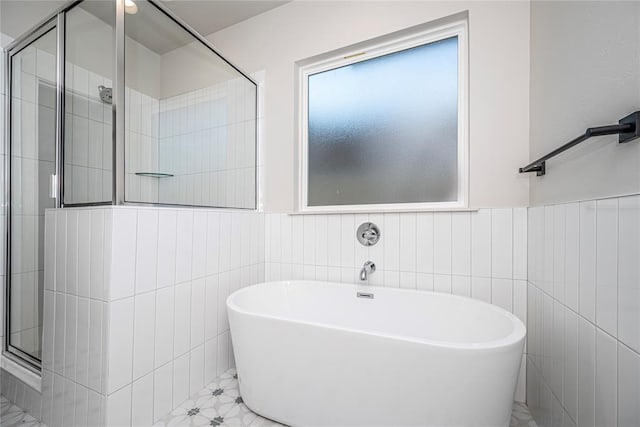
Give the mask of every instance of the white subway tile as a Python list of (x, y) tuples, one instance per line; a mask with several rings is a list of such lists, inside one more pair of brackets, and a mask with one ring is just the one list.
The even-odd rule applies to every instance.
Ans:
[[(91, 210), (91, 221), (90, 270), (90, 296), (94, 299), (103, 299), (104, 297), (104, 245), (105, 238), (104, 234), (105, 230), (105, 210)], [(56, 233), (61, 230), (57, 229)]]
[(156, 296), (154, 292), (151, 292), (135, 297), (135, 315), (133, 327), (134, 334), (133, 339), (133, 378), (136, 379), (153, 371), (154, 367), (154, 349), (156, 306)]
[(158, 211), (141, 209), (138, 212), (137, 233), (135, 291), (136, 295), (156, 289), (156, 283), (158, 244)]
[(450, 275), (434, 274), (434, 291), (437, 292), (448, 293), (452, 293), (452, 278)]
[(103, 389), (102, 374), (103, 361), (106, 356), (106, 349), (103, 349), (104, 327), (106, 327), (105, 320), (105, 310), (103, 301), (90, 300), (89, 313), (89, 355), (88, 378), (88, 384), (89, 388), (101, 394)]
[(80, 426), (89, 425), (88, 414), (89, 406), (89, 390), (81, 385), (76, 385), (75, 402), (74, 401), (75, 412), (74, 417), (75, 425)]
[(220, 217), (219, 254), (219, 271), (224, 272), (229, 271), (231, 264), (230, 256), (231, 250), (231, 225), (232, 227), (231, 215), (227, 213), (222, 213)]
[(553, 222), (554, 226), (553, 233), (553, 297), (564, 304), (565, 288), (564, 282), (565, 278), (565, 205), (554, 205)]
[(471, 272), (471, 214), (468, 212), (455, 212), (451, 214), (452, 224), (452, 273), (456, 275), (470, 276)]
[(155, 367), (157, 368), (165, 364), (173, 359), (174, 331), (174, 288), (170, 287), (156, 291), (155, 337)]
[(91, 210), (80, 210), (78, 220), (78, 247), (77, 292), (78, 296), (89, 297), (90, 295), (90, 272), (91, 256), (90, 252), (91, 246)]
[[(328, 254), (327, 250), (328, 246), (328, 217), (325, 215), (319, 215), (315, 217), (315, 237), (314, 241), (315, 247), (315, 264), (319, 266), (326, 266), (328, 262)], [(287, 225), (284, 219), (286, 215), (282, 217), (281, 226), (283, 227)], [(283, 228), (281, 234), (285, 234)]]
[(553, 206), (545, 206), (544, 211), (544, 228), (543, 251), (543, 260), (542, 289), (550, 295), (553, 295), (553, 284), (554, 244), (555, 239), (554, 230), (554, 213), (555, 211)]
[(416, 273), (414, 272), (400, 272), (399, 277), (399, 287), (405, 289), (416, 289)]
[(330, 266), (336, 267), (341, 265), (341, 215), (327, 215), (327, 265)]
[(284, 214), (280, 216), (280, 232), (281, 254), (281, 261), (284, 263), (292, 263), (292, 220), (290, 215)]
[(66, 267), (66, 293), (73, 295), (77, 295), (77, 291), (78, 251), (78, 210), (69, 210), (67, 213), (67, 226), (66, 230), (67, 234), (66, 242), (67, 240)]
[(62, 426), (75, 425), (75, 410), (74, 406), (75, 400), (75, 392), (76, 384), (71, 380), (65, 378), (64, 381), (63, 411), (63, 417)]
[(96, 425), (102, 425), (105, 421), (105, 398), (101, 395), (89, 389), (88, 417), (86, 418), (93, 420)]
[(579, 271), (579, 311), (580, 315), (595, 323), (596, 315), (596, 206), (595, 202), (582, 202), (579, 204), (580, 214), (580, 234), (579, 238), (580, 242)]
[(453, 275), (452, 278), (452, 293), (456, 295), (471, 297), (471, 277), (467, 276), (461, 276)]
[(565, 307), (559, 302), (553, 299), (553, 313), (551, 337), (551, 375), (548, 377), (551, 388), (555, 395), (562, 398), (563, 394), (564, 362), (564, 335)]
[[(617, 367), (617, 345), (615, 340), (609, 335), (597, 328), (596, 335), (596, 366), (595, 389), (595, 422), (597, 426), (613, 426), (617, 425), (617, 380), (618, 376)], [(598, 212), (600, 215), (600, 206)]]
[(56, 273), (55, 290), (59, 292), (66, 292), (66, 261), (67, 241), (66, 243), (67, 235), (67, 218), (66, 211), (56, 212), (56, 234), (55, 232), (56, 240), (55, 250), (56, 256), (56, 267), (55, 269)]
[(303, 216), (299, 215), (295, 215), (291, 217), (292, 227), (292, 264), (303, 264), (304, 238), (304, 231)]
[(230, 365), (229, 358), (229, 333), (228, 331), (221, 334), (217, 336), (217, 366), (216, 371), (218, 376), (228, 370)]
[(636, 426), (640, 425), (640, 406), (639, 402), (640, 390), (640, 355), (619, 342), (618, 345), (618, 426)]
[[(207, 275), (218, 273), (219, 269), (219, 245), (220, 225), (219, 214), (216, 212), (209, 212), (207, 215), (207, 233), (206, 266), (206, 271)], [(261, 251), (262, 254), (264, 252), (264, 248)], [(260, 228), (264, 230), (264, 226)], [(263, 230), (262, 234), (264, 234)]]
[(131, 425), (132, 386), (129, 385), (116, 391), (107, 397), (107, 402), (106, 421), (108, 426), (127, 426)]
[(491, 275), (495, 278), (513, 278), (513, 218), (511, 209), (491, 209), (491, 254), (492, 266)]
[(564, 302), (568, 307), (577, 312), (579, 309), (579, 277), (580, 235), (580, 224), (579, 220), (580, 214), (578, 203), (572, 203), (565, 206), (565, 248), (564, 252), (565, 256), (565, 268), (564, 273), (565, 287)]
[(190, 347), (193, 348), (204, 343), (205, 337), (205, 306), (206, 300), (205, 295), (205, 278), (197, 279), (192, 282), (191, 297), (191, 326), (191, 338)]
[(187, 352), (190, 347), (190, 313), (191, 291), (191, 282), (187, 282), (175, 286), (174, 307), (174, 349), (173, 356), (174, 358)]
[(119, 208), (113, 210), (113, 227), (112, 231), (113, 235), (111, 262), (111, 279), (109, 296), (111, 300), (129, 297), (134, 294), (136, 255), (136, 243), (137, 211), (132, 209), (125, 209)]
[(137, 427), (145, 427), (153, 424), (154, 386), (154, 373), (150, 373), (134, 382), (132, 388), (132, 403), (131, 401), (132, 416), (131, 425)]
[(486, 209), (482, 209), (471, 213), (471, 231), (472, 235), (471, 239), (472, 249), (472, 275), (475, 277), (491, 277), (491, 269), (492, 265), (491, 258), (491, 211)]
[(433, 291), (434, 289), (434, 281), (433, 274), (429, 273), (417, 273), (416, 284), (418, 290)]
[(513, 313), (527, 326), (527, 282), (523, 280), (513, 280)]
[(134, 323), (134, 298), (127, 298), (121, 300), (115, 301), (109, 304), (109, 313), (108, 340), (107, 344), (108, 352), (108, 363), (109, 369), (107, 382), (108, 386), (108, 393), (112, 393), (132, 381), (133, 356), (133, 342), (134, 332), (132, 326)]
[(190, 369), (189, 392), (189, 396), (193, 396), (205, 386), (204, 379), (204, 368), (205, 348), (203, 344), (190, 351)]
[[(400, 233), (399, 214), (395, 213), (384, 214), (384, 224), (382, 225), (381, 234), (383, 234), (385, 240), (384, 247), (384, 264), (379, 267), (386, 271), (398, 271), (400, 266)], [(348, 232), (349, 236), (348, 237), (352, 243), (355, 239), (355, 229), (352, 227), (345, 229), (343, 221), (343, 240), (345, 239), (344, 232)]]
[(451, 218), (451, 213), (447, 212), (436, 212), (434, 216), (434, 273), (439, 274), (451, 274), (452, 256), (452, 241)]
[(176, 254), (176, 245), (177, 239), (176, 230), (177, 216), (176, 211), (164, 210), (160, 210), (158, 224), (158, 245), (157, 268), (157, 287), (161, 288), (175, 284)]
[(192, 254), (193, 246), (193, 212), (188, 210), (180, 210), (177, 215), (176, 250), (176, 283), (183, 283), (191, 279)]
[[(303, 263), (306, 265), (314, 265), (316, 262), (316, 255), (315, 251), (316, 247), (316, 215), (303, 215), (303, 231), (304, 235), (303, 242)], [(279, 226), (278, 229), (279, 232)]]
[(66, 295), (65, 318), (65, 337), (64, 341), (65, 355), (65, 359), (64, 376), (68, 379), (75, 381), (76, 360), (77, 316), (77, 297), (70, 295)]
[(513, 281), (510, 279), (493, 278), (491, 281), (491, 300), (492, 304), (498, 305), (508, 311), (511, 312), (513, 308)]
[(417, 257), (417, 271), (423, 273), (434, 273), (434, 222), (432, 213), (419, 213), (417, 216), (417, 226), (416, 233), (417, 247), (416, 251)]
[(153, 409), (154, 413), (154, 422), (156, 422), (169, 413), (172, 409), (174, 407), (172, 402), (173, 390), (173, 363), (167, 363), (154, 371), (154, 391), (153, 393), (154, 405)]
[(472, 277), (471, 291), (473, 299), (478, 299), (490, 303), (492, 302), (492, 282), (490, 278), (486, 277)]
[(399, 237), (400, 253), (399, 255), (400, 271), (407, 272), (415, 272), (417, 263), (416, 252), (417, 254), (417, 237), (416, 233), (417, 225), (417, 217), (415, 213), (402, 213), (399, 218)]
[(76, 372), (75, 376), (76, 382), (86, 387), (88, 386), (89, 352), (90, 312), (90, 302), (87, 298), (78, 298), (77, 307), (77, 335), (76, 358)]
[(527, 280), (527, 208), (513, 208), (513, 275), (514, 279), (523, 280)]
[(214, 380), (217, 376), (217, 337), (212, 338), (214, 339), (209, 340), (205, 343), (204, 370), (204, 380), (205, 384), (208, 384)]
[(205, 288), (205, 340), (209, 340), (213, 338), (217, 335), (218, 327), (218, 275), (206, 277)]
[(218, 335), (223, 332), (229, 330), (229, 323), (227, 315), (226, 302), (227, 299), (230, 294), (229, 289), (229, 273), (223, 273), (219, 275), (218, 282), (218, 323)]
[[(267, 214), (265, 219), (268, 226), (268, 238), (267, 242), (269, 246), (269, 254), (268, 259), (272, 262), (281, 262), (282, 255), (281, 236), (281, 214)], [(304, 232), (305, 237), (307, 237), (307, 231), (305, 227)]]
[[(57, 251), (56, 242), (56, 216), (53, 211), (50, 211), (45, 214), (45, 262), (44, 266), (45, 270), (44, 283), (44, 288), (48, 290), (55, 290), (56, 266)], [(4, 268), (4, 263), (2, 263), (1, 271), (4, 276), (5, 273)]]
[(173, 362), (173, 396), (172, 403), (174, 408), (178, 406), (189, 398), (189, 376), (190, 362), (189, 353), (185, 353), (185, 354), (177, 358)]
[(618, 208), (616, 199), (597, 200), (597, 232), (596, 277), (596, 324), (605, 331), (613, 335), (617, 335), (617, 328), (618, 314), (617, 310), (618, 300), (617, 284), (618, 262), (617, 252), (618, 222)]
[(64, 359), (65, 355), (65, 350), (64, 346), (65, 340), (65, 323), (66, 301), (65, 295), (60, 293), (55, 293), (55, 316), (54, 339), (53, 368), (54, 372), (61, 375), (64, 373), (65, 361)]
[(347, 267), (354, 267), (355, 265), (356, 226), (354, 214), (345, 214), (340, 216), (341, 220), (340, 239), (341, 240), (340, 247), (341, 258), (340, 266), (344, 268)]
[(578, 327), (579, 327), (577, 314), (573, 310), (565, 309), (564, 336), (564, 355), (563, 404), (564, 408), (566, 409), (572, 420), (577, 420), (578, 383)]
[(619, 267), (618, 278), (619, 282), (618, 309), (618, 338), (637, 352), (640, 352), (640, 196), (621, 198), (619, 202)]

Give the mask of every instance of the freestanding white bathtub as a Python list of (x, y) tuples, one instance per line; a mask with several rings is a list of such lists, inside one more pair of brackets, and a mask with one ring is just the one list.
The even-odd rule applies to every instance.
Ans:
[[(523, 323), (510, 313), (496, 306), (467, 298), (447, 294), (309, 281), (264, 283), (244, 288), (232, 294), (227, 301), (229, 319), (241, 394), (246, 405), (256, 413), (282, 423), (295, 426), (508, 426), (512, 407), (526, 331)], [(373, 299), (356, 296), (358, 291), (374, 294)]]

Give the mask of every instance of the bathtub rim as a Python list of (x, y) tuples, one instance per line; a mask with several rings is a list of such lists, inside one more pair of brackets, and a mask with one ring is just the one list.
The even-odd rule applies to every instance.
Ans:
[[(377, 337), (447, 349), (468, 350), (496, 350), (523, 343), (527, 334), (526, 326), (519, 318), (502, 307), (469, 297), (433, 291), (396, 288), (385, 288), (368, 285), (360, 285), (326, 281), (310, 280), (282, 280), (263, 282), (245, 287), (237, 290), (227, 297), (226, 302), (227, 309), (247, 316), (281, 321), (351, 333), (363, 334), (368, 336)], [(455, 342), (420, 338), (403, 335), (378, 332), (363, 329), (353, 328), (295, 319), (251, 311), (241, 307), (235, 302), (235, 297), (244, 293), (248, 292), (257, 287), (279, 284), (298, 284), (303, 285), (310, 284), (334, 285), (340, 287), (349, 287), (355, 291), (365, 289), (374, 293), (376, 289), (387, 291), (405, 293), (431, 294), (453, 298), (468, 300), (505, 315), (513, 324), (513, 329), (511, 333), (504, 337), (494, 340), (479, 342)]]

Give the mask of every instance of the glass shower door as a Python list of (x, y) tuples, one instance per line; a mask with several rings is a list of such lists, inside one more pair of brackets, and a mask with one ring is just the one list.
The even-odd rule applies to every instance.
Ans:
[(10, 158), (9, 167), (10, 185), (9, 218), (8, 284), (7, 350), (36, 366), (40, 365), (42, 345), (42, 317), (44, 266), (44, 209), (55, 207), (55, 199), (50, 198), (50, 178), (55, 172), (57, 89), (56, 63), (57, 30), (55, 26), (15, 52), (10, 52), (11, 79), (10, 92)]

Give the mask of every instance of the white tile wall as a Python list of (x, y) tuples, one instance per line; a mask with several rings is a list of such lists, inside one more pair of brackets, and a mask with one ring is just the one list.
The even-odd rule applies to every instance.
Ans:
[[(113, 87), (110, 79), (69, 62), (66, 65), (66, 80), (65, 127), (65, 203), (77, 203), (102, 202), (111, 200), (112, 166), (112, 111), (111, 106), (100, 101), (98, 86)], [(43, 51), (42, 55), (47, 55), (54, 59), (50, 54)]]
[[(159, 100), (159, 129), (156, 136), (158, 147), (154, 155), (155, 167), (158, 172), (174, 174), (172, 178), (163, 179), (147, 178), (156, 180), (158, 187), (158, 200), (163, 203), (243, 208), (254, 208), (256, 195), (256, 174), (257, 154), (255, 149), (256, 125), (256, 101), (254, 87), (243, 78), (226, 81), (217, 85)], [(131, 104), (135, 102), (133, 91)], [(135, 127), (132, 119), (131, 128)]]
[(640, 292), (640, 195), (625, 197), (529, 208), (528, 344), (527, 401), (539, 426), (565, 425), (572, 426), (616, 426), (623, 427), (640, 425), (638, 393), (640, 358), (638, 304)]
[[(51, 427), (71, 425), (75, 416), (91, 419), (94, 425), (150, 425), (234, 364), (224, 302), (229, 293), (244, 286), (264, 280), (264, 219), (259, 213), (155, 208), (109, 207), (78, 209), (50, 210), (46, 212), (46, 242), (58, 255), (47, 264), (45, 298), (45, 338), (44, 360), (42, 420)], [(84, 242), (89, 273), (83, 276), (90, 282), (69, 286), (69, 254), (76, 254), (79, 242)], [(80, 223), (79, 218), (89, 222), (81, 227), (68, 227)], [(81, 289), (90, 290), (89, 295), (81, 295)]]
[[(372, 260), (378, 269), (368, 280), (373, 285), (437, 291), (469, 296), (499, 305), (516, 314), (526, 323), (527, 313), (526, 271), (527, 259), (527, 209), (484, 209), (474, 212), (408, 213), (316, 215), (266, 214), (265, 280), (307, 279), (357, 283), (359, 271), (365, 261)], [(367, 249), (356, 242), (355, 233), (358, 226), (365, 221), (373, 221), (381, 228), (382, 236), (378, 244)], [(524, 369), (523, 365), (522, 379), (516, 398), (521, 401), (525, 400)]]

